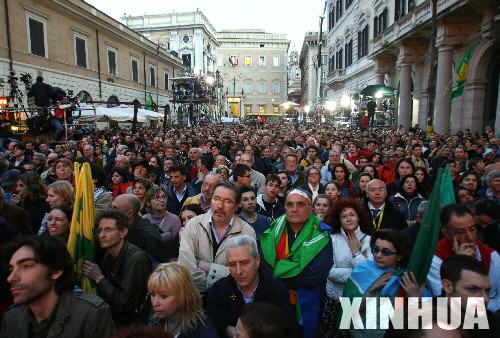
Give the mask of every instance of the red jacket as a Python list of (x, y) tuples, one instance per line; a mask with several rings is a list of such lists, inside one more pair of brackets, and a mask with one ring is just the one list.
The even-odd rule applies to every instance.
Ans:
[(127, 188), (131, 187), (133, 183), (131, 182), (125, 182), (127, 183), (114, 184), (112, 188), (112, 192), (113, 198), (115, 198), (120, 195), (122, 194), (126, 194), (126, 192)]
[(396, 166), (389, 163), (385, 163), (384, 165), (379, 168), (379, 170), (378, 175), (380, 180), (384, 181), (387, 185), (395, 182), (396, 168)]

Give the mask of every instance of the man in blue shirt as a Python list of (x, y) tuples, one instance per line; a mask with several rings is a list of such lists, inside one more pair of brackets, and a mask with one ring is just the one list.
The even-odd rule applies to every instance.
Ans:
[(249, 224), (255, 230), (257, 238), (259, 238), (261, 233), (265, 231), (269, 226), (269, 221), (267, 217), (256, 212), (257, 208), (256, 197), (256, 193), (254, 189), (248, 186), (244, 186), (240, 188), (241, 198), (239, 205), (241, 211), (239, 216)]

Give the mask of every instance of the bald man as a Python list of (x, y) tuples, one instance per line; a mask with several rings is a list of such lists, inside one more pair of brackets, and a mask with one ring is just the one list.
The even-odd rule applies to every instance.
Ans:
[(131, 243), (144, 250), (146, 253), (150, 255), (150, 258), (158, 262), (166, 262), (169, 258), (173, 258), (174, 249), (173, 246), (166, 244), (162, 241), (161, 235), (159, 227), (152, 224), (145, 219), (139, 217), (140, 203), (139, 199), (135, 195), (129, 194), (124, 194), (116, 197), (112, 203), (112, 209), (119, 211), (126, 216), (129, 225), (128, 230), (127, 240)]

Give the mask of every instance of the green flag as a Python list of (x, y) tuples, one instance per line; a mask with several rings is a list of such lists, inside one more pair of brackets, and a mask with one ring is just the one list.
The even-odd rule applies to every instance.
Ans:
[(145, 108), (147, 110), (151, 110), (152, 112), (154, 104), (153, 98), (151, 94), (152, 93), (148, 93), (148, 96), (146, 101)]
[(455, 203), (455, 197), (449, 164), (445, 169), (440, 168), (438, 172), (437, 178), (430, 197), (428, 206), (425, 212), (407, 268), (408, 271), (413, 271), (419, 284), (424, 282), (429, 271), (432, 260), (439, 237), (439, 233), (441, 228), (440, 219), (440, 212), (443, 207), (449, 204)]
[(84, 260), (95, 262), (94, 214), (95, 214), (94, 191), (90, 165), (86, 162), (80, 166), (77, 162), (74, 163), (75, 189), (75, 199), (69, 237), (67, 247), (73, 259), (74, 265), (74, 269), (81, 287), (86, 292), (95, 293), (95, 282), (82, 274), (82, 267)]
[(472, 54), (473, 48), (472, 43), (466, 51), (463, 56), (456, 70), (456, 77), (454, 82), (452, 88), (449, 99), (451, 103), (453, 98), (461, 96), (463, 93), (464, 86), (467, 79), (468, 70), (469, 66), (469, 61)]

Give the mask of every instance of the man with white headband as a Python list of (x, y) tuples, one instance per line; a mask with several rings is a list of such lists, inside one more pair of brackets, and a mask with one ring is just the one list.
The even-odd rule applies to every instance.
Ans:
[(329, 234), (320, 228), (320, 219), (313, 214), (313, 207), (310, 195), (301, 189), (293, 189), (286, 197), (285, 207), (286, 213), (274, 220), (269, 228), (260, 236), (260, 242), (263, 260), (262, 268), (271, 270), (274, 277), (282, 280), (289, 290), (291, 304), (296, 307), (298, 329), (304, 338), (312, 338), (318, 336), (322, 336), (318, 330), (320, 320), (324, 288), (330, 268), (333, 264), (332, 249)]

